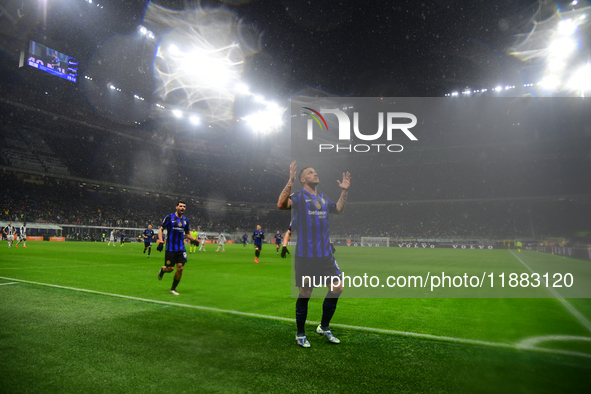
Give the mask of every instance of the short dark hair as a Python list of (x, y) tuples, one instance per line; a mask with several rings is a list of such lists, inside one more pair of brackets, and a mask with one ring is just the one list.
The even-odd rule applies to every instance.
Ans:
[(177, 206), (181, 204), (185, 204), (186, 206), (186, 203), (184, 201), (180, 200), (179, 199), (176, 205)]
[(303, 182), (301, 182), (302, 175), (303, 171), (309, 168), (312, 168), (309, 166), (307, 167), (305, 167), (300, 170), (298, 177), (298, 179), (303, 186)]

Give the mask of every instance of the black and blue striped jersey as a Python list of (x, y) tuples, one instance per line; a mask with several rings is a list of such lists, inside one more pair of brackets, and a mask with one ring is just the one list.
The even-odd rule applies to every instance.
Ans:
[(296, 251), (296, 256), (310, 258), (329, 257), (331, 254), (330, 242), (329, 213), (336, 213), (336, 204), (322, 193), (314, 195), (304, 190), (300, 190), (291, 194), (292, 208), (292, 213), (297, 220), (293, 220), (290, 226), (292, 231), (296, 231), (297, 236)]
[(148, 238), (143, 238), (145, 243), (151, 243), (154, 235), (154, 231), (149, 229), (145, 229), (143, 233), (143, 235), (147, 237)]
[(161, 225), (167, 232), (166, 251), (173, 252), (185, 252), (184, 240), (186, 234), (190, 232), (190, 227), (189, 220), (183, 215), (180, 219), (174, 212), (164, 218)]
[(264, 238), (264, 231), (260, 230), (262, 231), (255, 230), (253, 234), (253, 241), (255, 245), (262, 245), (262, 241)]

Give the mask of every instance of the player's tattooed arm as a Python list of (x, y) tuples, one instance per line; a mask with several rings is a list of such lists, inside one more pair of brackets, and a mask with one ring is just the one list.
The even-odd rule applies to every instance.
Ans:
[(291, 208), (291, 198), (290, 198), (292, 186), (295, 180), (296, 172), (297, 168), (296, 161), (293, 161), (290, 165), (290, 176), (289, 180), (287, 184), (281, 193), (277, 205), (279, 209), (287, 210)]
[(348, 190), (350, 186), (351, 181), (351, 177), (349, 172), (345, 172), (347, 173), (343, 173), (343, 178), (342, 182), (337, 180), (338, 183), (342, 190), (341, 195), (336, 205), (337, 210), (338, 214), (342, 214), (344, 210), (347, 201), (348, 195)]

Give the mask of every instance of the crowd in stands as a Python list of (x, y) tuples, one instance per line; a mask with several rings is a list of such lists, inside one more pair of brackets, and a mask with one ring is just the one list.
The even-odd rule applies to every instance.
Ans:
[[(11, 113), (2, 117), (0, 128), (0, 165), (11, 168), (0, 173), (1, 219), (6, 219), (115, 227), (143, 227), (149, 224), (158, 225), (165, 214), (172, 212), (178, 196), (189, 196), (187, 215), (194, 226), (207, 231), (250, 231), (259, 223), (268, 231), (284, 230), (289, 222), (289, 213), (276, 210), (275, 203), (288, 177), (289, 149), (284, 145), (271, 143), (272, 138), (248, 143), (239, 138), (219, 138), (214, 135), (188, 136), (181, 138), (138, 129), (97, 128), (43, 114), (30, 116), (31, 110), (11, 107)], [(370, 156), (340, 154), (318, 169), (321, 180), (320, 190), (336, 201), (340, 190), (335, 181), (345, 171), (351, 171), (353, 179), (345, 216), (334, 218), (331, 223), (331, 233), (355, 236), (388, 236), (397, 238), (484, 237), (499, 238), (523, 236), (563, 236), (588, 229), (581, 218), (588, 217), (588, 203), (571, 201), (571, 196), (591, 196), (591, 163), (588, 159), (588, 138), (577, 134), (572, 138), (537, 140), (534, 134), (515, 135), (517, 143), (495, 142), (481, 136), (482, 141), (461, 142), (469, 133), (456, 137), (442, 136), (439, 141), (417, 149), (411, 147), (403, 153)], [(507, 130), (503, 138), (512, 138)]]
[[(355, 238), (365, 236), (386, 236), (394, 238), (477, 238), (500, 239), (522, 237), (535, 237), (570, 236), (579, 231), (589, 230), (584, 218), (591, 216), (589, 204), (570, 201), (516, 200), (512, 201), (492, 201), (408, 203), (378, 203), (348, 204), (344, 215), (331, 217), (331, 233)], [(103, 226), (107, 228), (141, 228), (151, 224), (157, 227), (166, 214), (173, 212), (177, 200), (176, 196), (149, 195), (108, 188), (104, 190), (53, 178), (32, 178), (22, 174), (3, 172), (0, 176), (1, 183), (0, 200), (2, 204), (1, 220), (34, 222), (39, 221), (60, 224), (74, 224), (82, 226)], [(272, 204), (250, 204), (234, 205), (220, 201), (200, 201), (192, 199), (187, 201), (187, 215), (192, 225), (205, 231), (246, 232), (250, 234), (258, 223), (268, 232), (285, 231), (290, 221), (289, 211), (280, 211)]]

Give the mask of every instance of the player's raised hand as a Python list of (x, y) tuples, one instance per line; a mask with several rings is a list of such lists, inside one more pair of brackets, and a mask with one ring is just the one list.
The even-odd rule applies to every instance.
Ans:
[(343, 178), (342, 182), (338, 180), (336, 181), (338, 182), (340, 187), (344, 190), (348, 190), (350, 186), (351, 178), (349, 171), (345, 173), (343, 173)]
[(297, 169), (297, 165), (295, 159), (290, 165), (290, 180), (292, 184), (295, 182), (296, 173)]

